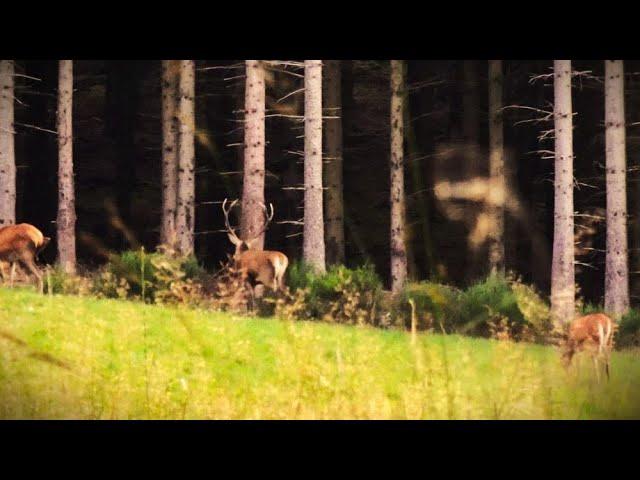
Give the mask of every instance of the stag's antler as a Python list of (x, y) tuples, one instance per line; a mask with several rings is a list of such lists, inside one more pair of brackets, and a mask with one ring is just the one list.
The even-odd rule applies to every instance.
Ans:
[(237, 235), (234, 228), (230, 224), (228, 216), (231, 209), (238, 203), (238, 198), (232, 201), (228, 208), (225, 208), (228, 200), (229, 199), (225, 198), (222, 205), (222, 209), (224, 214), (225, 220), (225, 224), (227, 232), (240, 242), (240, 238)]
[(253, 239), (257, 238), (258, 237), (264, 233), (267, 229), (272, 219), (273, 219), (274, 213), (273, 205), (270, 203), (269, 205), (270, 209), (270, 213), (264, 203), (260, 203), (265, 215), (265, 222), (261, 231), (255, 235), (254, 235)]

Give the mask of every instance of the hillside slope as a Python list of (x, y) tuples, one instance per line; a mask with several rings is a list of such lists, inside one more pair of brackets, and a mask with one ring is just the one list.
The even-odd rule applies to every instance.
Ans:
[(0, 418), (143, 419), (427, 419), (558, 418), (640, 418), (640, 357), (637, 352), (617, 352), (613, 354), (611, 383), (596, 384), (590, 362), (584, 358), (579, 371), (564, 372), (554, 348), (460, 337), (422, 334), (414, 348), (407, 333), (317, 323), (243, 318), (226, 314), (146, 305), (131, 302), (60, 296), (39, 296), (28, 290), (0, 288)]

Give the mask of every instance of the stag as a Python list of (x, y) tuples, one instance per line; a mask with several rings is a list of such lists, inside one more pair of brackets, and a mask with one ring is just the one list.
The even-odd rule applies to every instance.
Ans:
[(598, 381), (600, 380), (600, 375), (599, 360), (603, 361), (607, 378), (609, 380), (609, 369), (610, 357), (613, 346), (614, 331), (616, 327), (611, 318), (601, 312), (580, 317), (573, 321), (570, 326), (563, 353), (563, 360), (566, 368), (570, 365), (575, 354), (581, 351), (589, 351), (592, 357)]
[(238, 199), (232, 201), (227, 208), (227, 198), (221, 206), (224, 214), (226, 231), (230, 240), (236, 247), (233, 257), (233, 266), (240, 274), (243, 281), (248, 287), (253, 298), (255, 287), (260, 284), (276, 292), (285, 290), (284, 277), (288, 264), (288, 259), (286, 255), (278, 251), (257, 250), (253, 248), (257, 240), (267, 228), (273, 217), (274, 213), (272, 203), (269, 211), (263, 203), (261, 206), (265, 215), (265, 223), (263, 228), (257, 235), (250, 239), (240, 239), (230, 224), (228, 216), (230, 211), (237, 204)]
[[(13, 286), (13, 283), (16, 263), (19, 262), (31, 272), (36, 279), (40, 293), (43, 293), (43, 284), (42, 275), (36, 265), (35, 261), (39, 252), (46, 247), (50, 240), (50, 238), (43, 235), (40, 230), (32, 225), (25, 223), (5, 226), (0, 228), (0, 261), (7, 262), (11, 265), (10, 285)], [(0, 271), (4, 281), (6, 281), (4, 269), (0, 267)]]

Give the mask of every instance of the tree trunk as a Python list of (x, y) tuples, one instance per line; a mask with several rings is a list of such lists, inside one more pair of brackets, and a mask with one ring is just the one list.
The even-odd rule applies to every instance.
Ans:
[(491, 228), (489, 234), (489, 269), (492, 274), (504, 273), (505, 267), (504, 222), (504, 208), (506, 196), (505, 173), (505, 162), (503, 136), (503, 117), (502, 113), (503, 101), (503, 89), (502, 60), (489, 60), (489, 164), (491, 186), (491, 196), (496, 200), (490, 204), (492, 216)]
[(76, 248), (75, 229), (76, 219), (74, 181), (73, 156), (72, 112), (73, 100), (73, 60), (59, 60), (59, 78), (57, 124), (59, 156), (58, 181), (57, 243), (58, 247), (59, 262), (64, 272), (72, 274), (76, 272)]
[(344, 243), (344, 211), (343, 188), (343, 137), (341, 89), (341, 60), (330, 60), (325, 62), (325, 110), (328, 117), (338, 117), (326, 119), (326, 141), (327, 163), (324, 170), (326, 190), (325, 195), (326, 232), (327, 263), (332, 264), (344, 263), (345, 256)]
[(177, 240), (176, 233), (177, 176), (178, 172), (178, 127), (177, 118), (178, 100), (179, 64), (174, 60), (162, 60), (162, 133), (163, 137), (162, 164), (162, 203), (161, 224), (160, 243), (174, 248)]
[(605, 311), (618, 318), (629, 310), (629, 292), (627, 230), (626, 167), (626, 152), (623, 60), (605, 60), (605, 119), (606, 141), (606, 250), (605, 295)]
[(16, 173), (14, 131), (14, 60), (0, 60), (0, 227), (15, 223), (16, 187)]
[(554, 93), (555, 153), (554, 206), (554, 232), (551, 281), (551, 312), (553, 320), (559, 325), (573, 321), (575, 314), (574, 234), (573, 175), (573, 147), (571, 81), (571, 60), (554, 60)]
[(178, 241), (178, 250), (180, 254), (187, 256), (194, 253), (195, 203), (195, 111), (194, 105), (195, 87), (195, 64), (193, 60), (179, 60), (179, 91), (178, 114), (178, 189), (176, 226)]
[(325, 258), (322, 177), (322, 60), (305, 60), (305, 140), (304, 183), (305, 187), (304, 200), (303, 255), (304, 261), (315, 268), (317, 272), (322, 273), (326, 271)]
[(407, 254), (405, 242), (405, 203), (404, 180), (404, 155), (403, 150), (404, 130), (403, 121), (404, 77), (403, 60), (391, 60), (391, 67), (390, 78), (391, 92), (390, 125), (391, 129), (390, 174), (390, 201), (391, 205), (390, 234), (391, 285), (393, 292), (398, 292), (403, 288), (407, 277)]
[(263, 62), (259, 60), (246, 60), (246, 69), (244, 143), (243, 180), (241, 227), (241, 236), (246, 240), (257, 238), (253, 248), (261, 250), (264, 246), (265, 235), (263, 231), (265, 220), (262, 208), (265, 202), (265, 71)]

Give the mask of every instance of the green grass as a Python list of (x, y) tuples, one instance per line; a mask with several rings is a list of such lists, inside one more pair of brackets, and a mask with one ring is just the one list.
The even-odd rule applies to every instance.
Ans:
[(640, 357), (636, 351), (615, 352), (612, 361), (612, 381), (596, 383), (589, 359), (583, 358), (580, 370), (563, 371), (557, 350), (549, 347), (486, 340), (450, 335), (418, 335), (415, 347), (405, 332), (307, 322), (288, 322), (275, 319), (251, 319), (221, 313), (147, 305), (126, 301), (60, 296), (40, 296), (27, 289), (0, 289), (0, 418), (41, 419), (285, 419), (541, 419), (640, 418)]

